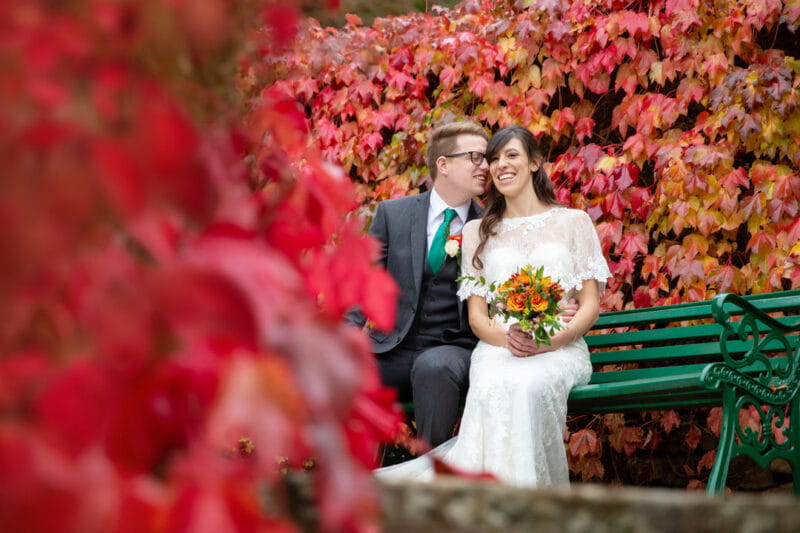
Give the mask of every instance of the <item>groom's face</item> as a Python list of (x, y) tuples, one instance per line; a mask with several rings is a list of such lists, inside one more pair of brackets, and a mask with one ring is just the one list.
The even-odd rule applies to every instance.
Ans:
[(486, 159), (482, 158), (479, 164), (473, 163), (471, 155), (467, 152), (477, 152), (481, 154), (485, 154), (487, 142), (484, 138), (476, 135), (462, 135), (457, 138), (456, 147), (453, 153), (467, 153), (463, 155), (446, 158), (446, 172), (439, 172), (436, 182), (437, 190), (444, 186), (455, 195), (460, 196), (464, 202), (473, 197), (483, 194), (485, 189), (489, 168)]

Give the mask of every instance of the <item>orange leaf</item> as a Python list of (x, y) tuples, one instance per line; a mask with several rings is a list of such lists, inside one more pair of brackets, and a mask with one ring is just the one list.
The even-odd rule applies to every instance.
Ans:
[(719, 437), (721, 429), (722, 419), (722, 407), (715, 407), (710, 410), (707, 418), (707, 422), (708, 427), (715, 436)]
[(667, 435), (673, 429), (680, 426), (680, 419), (678, 413), (674, 410), (669, 410), (662, 415), (660, 422), (661, 426)]
[(684, 441), (691, 449), (695, 449), (699, 445), (702, 435), (700, 429), (693, 425), (692, 425), (686, 435)]
[(713, 466), (716, 456), (717, 451), (714, 449), (705, 453), (704, 455), (698, 463), (697, 468), (698, 475), (704, 468), (711, 470)]
[(687, 485), (687, 490), (705, 490), (706, 486), (707, 485), (703, 482), (697, 479), (691, 479)]
[(573, 456), (590, 455), (597, 455), (600, 451), (599, 442), (593, 429), (582, 429), (572, 434), (569, 441), (569, 448), (570, 452)]

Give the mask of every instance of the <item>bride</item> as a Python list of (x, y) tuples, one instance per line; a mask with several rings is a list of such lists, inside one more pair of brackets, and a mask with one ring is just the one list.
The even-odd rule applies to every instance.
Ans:
[[(610, 274), (594, 227), (586, 212), (563, 207), (556, 201), (553, 186), (542, 167), (543, 158), (532, 132), (518, 125), (501, 128), (489, 142), (486, 155), (492, 179), (482, 220), (470, 222), (463, 228), (462, 275), (485, 279), (486, 284), (463, 280), (458, 297), (467, 300), (470, 326), (480, 341), (471, 355), (470, 383), (459, 434), (416, 460), (376, 470), (378, 478), (427, 480), (433, 478), (432, 454), (458, 469), (474, 473), (489, 472), (505, 483), (520, 486), (568, 484), (569, 476), (563, 439), (567, 410), (567, 397), (574, 386), (587, 383), (592, 371), (587, 346), (582, 337), (598, 318), (600, 292)], [(522, 266), (544, 267), (544, 274), (559, 281), (564, 291), (563, 301), (576, 296), (580, 307), (568, 325), (551, 336), (551, 344), (538, 347), (517, 324), (503, 322), (502, 316), (489, 316), (488, 304), (493, 296), (487, 287), (492, 281), (498, 285)]]

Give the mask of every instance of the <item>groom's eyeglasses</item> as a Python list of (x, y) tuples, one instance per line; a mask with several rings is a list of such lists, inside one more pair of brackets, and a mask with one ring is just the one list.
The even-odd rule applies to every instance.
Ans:
[(481, 152), (477, 151), (468, 151), (451, 154), (447, 154), (443, 157), (457, 157), (465, 155), (469, 155), (470, 160), (473, 164), (477, 166), (481, 165), (485, 158), (485, 154)]

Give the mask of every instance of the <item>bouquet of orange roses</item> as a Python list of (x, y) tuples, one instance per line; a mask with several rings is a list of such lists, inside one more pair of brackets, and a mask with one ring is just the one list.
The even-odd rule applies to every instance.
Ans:
[[(529, 265), (521, 268), (498, 286), (493, 282), (488, 288), (496, 295), (490, 303), (489, 311), (491, 316), (500, 315), (507, 319), (513, 317), (517, 319), (522, 329), (531, 333), (537, 346), (543, 344), (550, 345), (550, 337), (557, 331), (564, 327), (556, 316), (561, 312), (560, 301), (564, 291), (559, 283), (544, 275), (542, 266), (535, 270)], [(485, 285), (485, 279), (481, 278), (479, 282)]]

